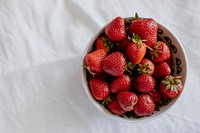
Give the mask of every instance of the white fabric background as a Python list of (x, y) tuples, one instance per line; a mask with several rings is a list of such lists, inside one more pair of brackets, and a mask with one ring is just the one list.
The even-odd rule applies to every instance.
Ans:
[[(200, 0), (164, 0), (160, 1), (156, 0), (142, 0), (144, 1), (134, 0), (0, 0), (0, 133), (101, 133), (105, 132), (114, 133), (155, 133), (159, 132), (164, 133), (200, 133), (200, 117), (199, 113), (200, 107), (200, 92), (199, 83), (200, 79), (199, 62), (200, 58), (199, 45), (200, 36), (199, 32), (200, 28)], [(154, 120), (144, 123), (124, 123), (108, 118), (96, 109), (87, 98), (81, 83), (80, 74), (81, 57), (86, 46), (91, 37), (103, 26), (117, 16), (127, 17), (135, 14), (136, 11), (141, 17), (152, 17), (157, 21), (169, 28), (181, 41), (186, 51), (189, 63), (188, 81), (185, 90), (177, 104), (164, 115)]]

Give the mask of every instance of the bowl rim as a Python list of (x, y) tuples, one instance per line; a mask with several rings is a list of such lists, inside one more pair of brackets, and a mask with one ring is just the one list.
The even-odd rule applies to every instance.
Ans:
[[(119, 120), (124, 122), (137, 123), (146, 122), (155, 119), (164, 115), (168, 111), (173, 108), (175, 104), (180, 98), (182, 96), (187, 84), (188, 72), (188, 61), (186, 53), (184, 48), (181, 42), (177, 37), (168, 27), (164, 26), (157, 21), (156, 21), (161, 29), (166, 31), (177, 41), (176, 45), (179, 45), (181, 49), (180, 48), (185, 64), (185, 70), (184, 68), (185, 74), (185, 80), (183, 81), (184, 85), (184, 87), (182, 92), (180, 95), (173, 99), (173, 102), (167, 107), (165, 106), (166, 109), (161, 111), (160, 113), (155, 115), (156, 114), (147, 117), (143, 117), (138, 119), (136, 118), (124, 118), (113, 114), (104, 107), (97, 102), (92, 96), (90, 92), (87, 79), (85, 73), (86, 75), (86, 71), (83, 67), (84, 63), (84, 59), (87, 53), (90, 52), (91, 49), (93, 44), (96, 39), (104, 30), (107, 24), (100, 28), (92, 37), (87, 44), (87, 45), (84, 50), (81, 60), (81, 78), (82, 84), (84, 87), (85, 92), (88, 98), (93, 105), (101, 112), (107, 116), (116, 120)], [(135, 18), (133, 17), (125, 17), (124, 19), (126, 20)]]

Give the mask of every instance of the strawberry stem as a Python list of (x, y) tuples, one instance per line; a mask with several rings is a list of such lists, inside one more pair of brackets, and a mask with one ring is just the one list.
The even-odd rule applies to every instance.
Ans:
[(85, 64), (84, 64), (83, 68), (86, 69), (87, 69), (87, 70), (93, 77), (97, 74), (93, 72), (89, 69), (91, 68)]
[(135, 14), (135, 19), (139, 19), (139, 16), (137, 12)]
[(131, 75), (132, 75), (132, 70), (137, 66), (131, 63), (132, 62), (127, 62), (125, 68), (126, 71)]
[(152, 48), (147, 45), (146, 46), (150, 51), (154, 51), (153, 48)]
[(131, 76), (132, 74), (132, 73), (127, 67), (126, 65), (125, 69)]
[(110, 96), (108, 97), (104, 100), (103, 101), (101, 104), (105, 106), (109, 105), (107, 104), (111, 102), (113, 98)]
[(139, 48), (143, 47), (142, 46), (142, 42), (146, 41), (147, 40), (142, 40), (139, 36), (139, 35), (133, 33), (133, 35), (131, 39), (134, 43), (138, 44)]

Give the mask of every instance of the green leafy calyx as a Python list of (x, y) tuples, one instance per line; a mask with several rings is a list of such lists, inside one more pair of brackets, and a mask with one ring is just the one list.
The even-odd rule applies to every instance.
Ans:
[(142, 65), (143, 64), (138, 64), (138, 69), (137, 69), (139, 74), (150, 74), (152, 70), (150, 65), (148, 65), (150, 64), (146, 62)]
[(147, 40), (142, 40), (137, 34), (133, 34), (132, 38), (129, 37), (127, 37), (135, 43), (139, 45), (138, 46), (140, 49), (142, 47), (142, 43)]
[(182, 85), (181, 76), (173, 76), (169, 75), (171, 76), (166, 76), (164, 80), (162, 82), (163, 85), (166, 85), (166, 90), (170, 90), (169, 89), (172, 91), (176, 91), (174, 92), (178, 93), (178, 88)]

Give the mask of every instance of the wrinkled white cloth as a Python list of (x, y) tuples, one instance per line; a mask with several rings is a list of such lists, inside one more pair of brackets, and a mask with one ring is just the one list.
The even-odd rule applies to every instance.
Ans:
[[(199, 44), (200, 36), (199, 32), (200, 28), (200, 1), (196, 0), (179, 0), (175, 1), (169, 0), (160, 1), (154, 0), (144, 0), (142, 1), (130, 0), (49, 0), (0, 0), (0, 133), (105, 133), (139, 133), (155, 133), (159, 132), (164, 133), (200, 133), (200, 116), (199, 112), (200, 108), (200, 91), (199, 86), (200, 76), (200, 62)], [(80, 68), (83, 52), (91, 37), (103, 26), (117, 16), (127, 17), (132, 16), (136, 13), (143, 17), (151, 17), (167, 27), (177, 36), (182, 43), (186, 51), (189, 63), (188, 81), (185, 90), (177, 104), (164, 115), (154, 120), (142, 123), (126, 123), (114, 120), (107, 117), (96, 109), (88, 99), (82, 85), (80, 77)]]

